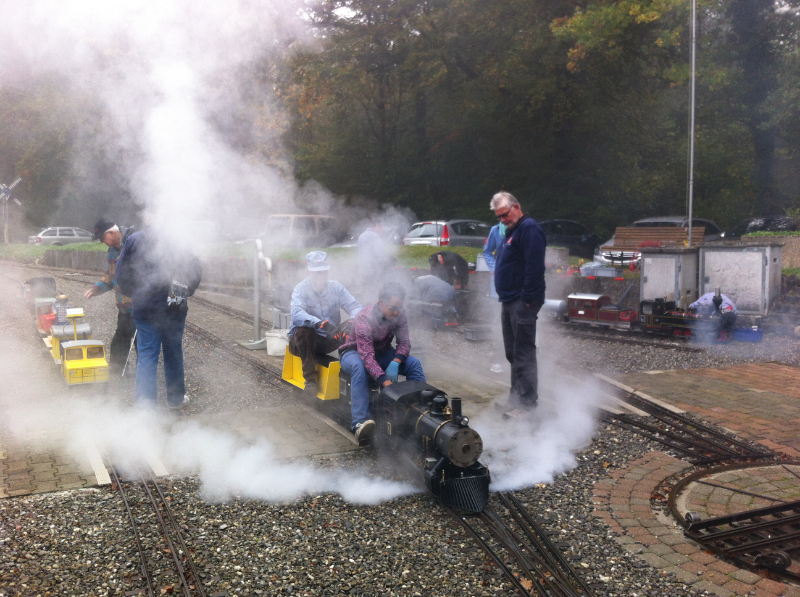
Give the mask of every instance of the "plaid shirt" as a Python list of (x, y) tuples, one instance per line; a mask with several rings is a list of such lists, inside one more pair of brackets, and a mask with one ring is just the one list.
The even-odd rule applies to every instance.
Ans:
[(410, 352), (410, 339), (408, 323), (405, 312), (402, 308), (396, 319), (392, 321), (385, 319), (376, 304), (364, 308), (355, 319), (353, 332), (339, 351), (341, 355), (350, 350), (357, 350), (365, 368), (375, 380), (381, 382), (381, 377), (385, 376), (385, 372), (376, 361), (375, 355), (382, 353), (391, 348), (393, 339), (397, 337), (395, 357), (404, 363)]
[(120, 292), (117, 285), (116, 276), (116, 264), (122, 248), (109, 247), (107, 254), (107, 270), (99, 281), (94, 284), (96, 297), (108, 291), (114, 290), (116, 295), (116, 304), (119, 311), (125, 313), (131, 313), (132, 305), (131, 299)]

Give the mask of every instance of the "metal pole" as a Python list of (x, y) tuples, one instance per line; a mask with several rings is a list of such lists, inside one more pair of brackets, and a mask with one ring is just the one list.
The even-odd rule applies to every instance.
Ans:
[(689, 170), (688, 193), (688, 246), (692, 246), (693, 191), (694, 175), (693, 169), (695, 136), (695, 96), (696, 74), (696, 0), (692, 0), (692, 11), (691, 16), (692, 20), (691, 33), (691, 85), (690, 108), (689, 145)]
[(8, 235), (8, 196), (4, 196), (3, 207), (4, 236), (4, 244), (7, 245), (9, 244)]
[(253, 259), (254, 269), (253, 273), (254, 295), (254, 342), (258, 342), (262, 339), (261, 334), (261, 292), (260, 265), (261, 243), (257, 238), (254, 243), (254, 252)]

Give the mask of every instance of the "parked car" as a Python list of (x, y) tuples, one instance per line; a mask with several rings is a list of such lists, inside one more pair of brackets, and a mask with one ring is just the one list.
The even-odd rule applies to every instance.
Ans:
[[(593, 256), (593, 261), (608, 265), (612, 263), (626, 265), (631, 261), (638, 262), (640, 255), (637, 251), (623, 251), (621, 255), (619, 251), (605, 250), (600, 247), (614, 246), (614, 236), (612, 238), (598, 246)], [(654, 217), (638, 220), (631, 224), (632, 227), (687, 227), (688, 218), (681, 216), (667, 216), (663, 217)], [(692, 218), (692, 227), (705, 227), (705, 232), (703, 242), (709, 242), (720, 239), (723, 233), (713, 220), (701, 218)]]
[(722, 240), (737, 240), (747, 234), (754, 232), (767, 232), (798, 231), (798, 224), (796, 219), (792, 217), (783, 215), (774, 215), (770, 216), (755, 217), (744, 220), (730, 230), (723, 233)]
[(441, 221), (428, 221), (414, 223), (403, 239), (403, 244), (407, 246), (425, 245), (430, 246), (464, 246), (482, 248), (491, 228), (485, 223), (478, 220), (460, 219)]
[(29, 244), (52, 246), (60, 246), (68, 244), (86, 242), (91, 242), (93, 233), (80, 228), (68, 227), (49, 227), (44, 229), (36, 235), (28, 237)]
[(341, 239), (342, 235), (341, 227), (338, 220), (334, 216), (309, 214), (276, 214), (268, 217), (266, 230), (262, 237), (265, 243), (290, 247), (327, 247)]
[[(384, 226), (383, 231), (380, 233), (385, 242), (394, 245), (402, 245), (405, 233), (408, 229), (408, 224), (403, 225), (391, 226)], [(356, 233), (349, 235), (344, 241), (331, 245), (331, 248), (350, 248), (357, 247), (357, 243), (359, 236), (364, 232), (363, 228)]]
[(546, 235), (548, 245), (568, 248), (570, 255), (591, 258), (601, 241), (597, 235), (585, 226), (577, 222), (563, 219), (551, 219), (538, 221)]

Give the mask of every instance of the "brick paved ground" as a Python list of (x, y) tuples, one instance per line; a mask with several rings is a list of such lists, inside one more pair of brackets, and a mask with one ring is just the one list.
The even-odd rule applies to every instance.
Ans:
[[(800, 588), (767, 578), (765, 574), (737, 568), (706, 551), (698, 544), (684, 537), (681, 528), (668, 516), (652, 505), (651, 499), (674, 474), (692, 469), (688, 463), (660, 452), (652, 452), (596, 484), (594, 490), (595, 514), (610, 526), (624, 548), (665, 573), (671, 573), (697, 590), (705, 590), (721, 596), (743, 595), (800, 597)], [(775, 363), (763, 363), (715, 369), (670, 371), (623, 375), (619, 379), (622, 383), (686, 410), (791, 457), (800, 457), (800, 369)], [(783, 467), (777, 466), (724, 473), (703, 480), (732, 489), (725, 489), (698, 483), (691, 485), (686, 492), (686, 509), (700, 513), (702, 518), (770, 505), (772, 499), (796, 500), (800, 495), (800, 466)], [(763, 496), (757, 498), (739, 493), (736, 488)]]

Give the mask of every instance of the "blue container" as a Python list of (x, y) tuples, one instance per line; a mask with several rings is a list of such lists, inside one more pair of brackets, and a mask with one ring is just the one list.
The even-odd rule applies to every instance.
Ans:
[(763, 338), (763, 330), (760, 328), (734, 328), (734, 339), (738, 341), (751, 342), (761, 342)]

